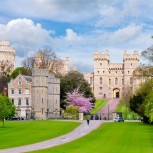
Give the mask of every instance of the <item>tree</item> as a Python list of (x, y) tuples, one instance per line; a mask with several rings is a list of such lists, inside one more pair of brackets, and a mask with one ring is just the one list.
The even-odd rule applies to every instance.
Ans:
[(24, 68), (28, 69), (29, 73), (32, 75), (32, 70), (35, 66), (35, 68), (44, 69), (48, 69), (50, 72), (57, 73), (59, 72), (59, 69), (61, 69), (63, 64), (62, 62), (51, 49), (39, 49), (35, 54), (30, 57), (28, 57), (22, 61), (22, 64)]
[(61, 106), (63, 109), (67, 105), (65, 100), (66, 98), (66, 93), (71, 92), (75, 89), (79, 87), (79, 91), (84, 94), (85, 97), (87, 98), (91, 97), (92, 99), (93, 104), (95, 101), (95, 99), (90, 87), (90, 86), (86, 80), (84, 78), (83, 74), (80, 73), (76, 71), (72, 71), (68, 72), (65, 76), (60, 76), (61, 81), (60, 86), (61, 91), (60, 92)]
[(4, 123), (5, 119), (9, 118), (15, 115), (15, 107), (12, 102), (8, 97), (0, 95), (0, 120), (4, 121), (3, 122), (3, 127), (4, 125)]
[(14, 79), (20, 74), (25, 75), (30, 75), (30, 74), (27, 69), (26, 69), (23, 67), (19, 67), (15, 69), (11, 74), (11, 78), (15, 78)]
[(12, 65), (11, 65), (7, 62), (2, 62), (4, 63), (0, 63), (0, 93), (3, 93), (4, 92), (4, 88), (7, 88), (7, 84), (10, 80), (10, 73), (12, 69)]
[(79, 93), (79, 88), (75, 89), (74, 91), (70, 92), (67, 93), (66, 100), (68, 104), (69, 105), (73, 105), (78, 107), (79, 111), (79, 112), (88, 113), (92, 110), (93, 106), (93, 104), (91, 102), (92, 99), (90, 98), (85, 98), (83, 94)]

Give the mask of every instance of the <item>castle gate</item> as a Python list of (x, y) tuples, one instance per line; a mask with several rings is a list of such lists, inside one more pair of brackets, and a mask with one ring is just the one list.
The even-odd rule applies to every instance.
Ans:
[(118, 88), (114, 88), (116, 89), (113, 89), (113, 98), (120, 98), (120, 90)]

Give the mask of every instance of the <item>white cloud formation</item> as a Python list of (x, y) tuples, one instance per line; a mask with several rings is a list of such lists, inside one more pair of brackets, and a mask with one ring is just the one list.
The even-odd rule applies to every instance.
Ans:
[(16, 48), (17, 54), (17, 56), (21, 56), (21, 57), (28, 54), (28, 53), (33, 51), (33, 52), (37, 49), (45, 45), (51, 45), (51, 39), (50, 35), (52, 32), (53, 31), (48, 31), (42, 28), (40, 24), (34, 24), (34, 22), (32, 20), (23, 18), (24, 19), (17, 19), (9, 21), (7, 24), (0, 24), (0, 39), (5, 40), (9, 40), (14, 48)]

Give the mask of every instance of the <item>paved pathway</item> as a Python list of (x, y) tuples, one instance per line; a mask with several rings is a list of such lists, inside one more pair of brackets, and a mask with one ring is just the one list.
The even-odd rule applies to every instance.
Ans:
[(92, 120), (88, 126), (86, 121), (82, 121), (82, 124), (71, 132), (69, 133), (56, 138), (52, 139), (37, 143), (29, 145), (13, 148), (6, 149), (0, 150), (0, 153), (20, 153), (32, 151), (37, 150), (48, 148), (60, 145), (74, 140), (84, 136), (97, 128), (103, 123), (109, 121), (99, 120)]
[[(121, 99), (116, 98), (112, 99), (108, 99), (110, 100), (103, 106), (105, 107), (101, 107), (103, 108), (97, 113), (102, 116), (102, 119), (106, 119), (104, 118), (109, 119), (107, 118), (111, 119), (112, 118), (112, 114), (115, 110), (117, 107), (119, 103), (119, 100)], [(109, 116), (108, 114), (109, 112)]]

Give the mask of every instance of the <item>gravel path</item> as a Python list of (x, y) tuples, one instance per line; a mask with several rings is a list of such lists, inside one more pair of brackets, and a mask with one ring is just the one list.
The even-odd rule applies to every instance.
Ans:
[(82, 121), (82, 124), (71, 132), (65, 135), (63, 135), (59, 137), (52, 139), (37, 143), (29, 145), (18, 147), (6, 149), (0, 150), (0, 153), (20, 153), (32, 151), (37, 150), (48, 148), (56, 146), (67, 143), (68, 142), (75, 140), (86, 135), (92, 131), (98, 128), (102, 123), (107, 122), (109, 121), (99, 120), (92, 120), (88, 126), (86, 121)]

